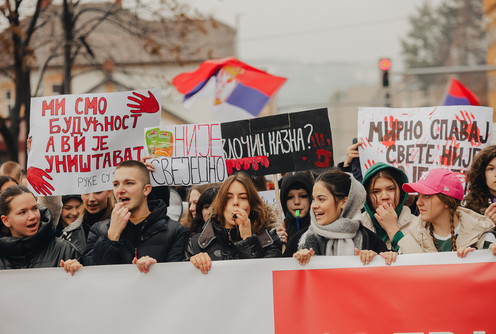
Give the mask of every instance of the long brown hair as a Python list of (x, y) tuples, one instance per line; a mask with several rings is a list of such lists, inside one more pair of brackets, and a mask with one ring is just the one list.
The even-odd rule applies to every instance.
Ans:
[(230, 176), (223, 182), (213, 203), (214, 211), (215, 211), (222, 226), (225, 224), (224, 211), (228, 201), (228, 190), (232, 183), (236, 181), (241, 183), (244, 187), (247, 193), (247, 198), (250, 205), (250, 211), (249, 216), (252, 226), (252, 230), (255, 234), (259, 234), (263, 232), (266, 218), (265, 214), (263, 201), (259, 196), (255, 186), (249, 176), (243, 172), (238, 173)]
[[(107, 197), (107, 204), (103, 214), (102, 215), (99, 219), (104, 220), (109, 219), (111, 215), (113, 209), (115, 205), (115, 202), (114, 197), (112, 192), (111, 190), (109, 194)], [(87, 219), (88, 219), (89, 213), (86, 209), (83, 200), (83, 205), (81, 205), (79, 210), (80, 214), (83, 218), (83, 221)]]
[(474, 211), (484, 214), (485, 209), (490, 205), (489, 201), (494, 197), (490, 192), (486, 182), (485, 171), (487, 166), (496, 156), (496, 145), (492, 145), (485, 148), (476, 155), (468, 172), (467, 175), (468, 194), (466, 195), (464, 200), (465, 202), (464, 206)]
[(189, 209), (190, 205), (189, 202), (190, 196), (193, 190), (195, 190), (199, 192), (201, 196), (205, 190), (209, 189), (209, 188), (214, 186), (217, 184), (201, 184), (199, 185), (193, 185), (188, 192), (187, 197), (186, 195), (187, 208), (182, 215), (179, 222), (182, 225), (189, 229), (190, 228), (192, 224), (193, 218), (192, 214)]
[[(454, 229), (455, 229), (454, 224), (454, 218), (456, 213), (456, 209), (460, 206), (461, 201), (447, 195), (439, 193), (435, 195), (442, 201), (445, 205), (447, 205), (450, 211), (450, 229), (451, 233), (452, 251), (456, 251), (457, 249), (455, 234)], [(439, 253), (440, 249), (436, 239), (433, 233), (433, 225), (430, 221), (427, 224), (428, 229), (433, 240), (435, 247)]]

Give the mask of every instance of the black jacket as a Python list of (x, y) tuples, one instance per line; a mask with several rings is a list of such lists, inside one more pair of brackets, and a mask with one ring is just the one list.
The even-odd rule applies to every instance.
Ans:
[(282, 244), (274, 229), (270, 232), (266, 229), (259, 235), (254, 234), (244, 240), (239, 237), (236, 229), (227, 229), (209, 220), (201, 233), (192, 236), (186, 249), (186, 258), (189, 258), (199, 253), (204, 252), (208, 253), (210, 257), (213, 261), (220, 260), (244, 259), (259, 258), (282, 257), (281, 251)]
[(96, 214), (90, 214), (86, 212), (80, 215), (77, 220), (63, 229), (60, 237), (65, 240), (71, 243), (78, 251), (83, 256), (86, 246), (86, 241), (89, 234), (90, 229), (95, 223), (106, 220), (102, 218), (106, 215), (107, 208)]
[[(379, 254), (379, 253), (389, 251), (385, 243), (374, 233), (362, 225), (358, 228), (362, 235), (362, 246), (361, 250), (372, 250)], [(301, 230), (295, 235), (293, 239), (289, 241), (286, 249), (284, 255), (286, 257), (292, 257), (295, 252), (298, 251), (298, 244), (301, 237), (308, 229), (308, 225), (305, 229)]]
[(77, 259), (79, 255), (76, 249), (70, 243), (55, 236), (55, 229), (50, 212), (47, 208), (40, 208), (41, 220), (38, 232), (33, 236), (22, 238), (0, 235), (0, 269), (14, 269), (35, 268), (58, 267), (61, 259), (65, 260), (72, 259)]
[(86, 244), (86, 249), (83, 258), (84, 265), (125, 264), (130, 264), (135, 256), (136, 250), (138, 259), (143, 256), (149, 256), (157, 260), (157, 262), (167, 262), (182, 261), (184, 258), (184, 252), (188, 239), (187, 230), (181, 225), (167, 216), (165, 203), (161, 200), (148, 202), (151, 212), (144, 221), (136, 225), (129, 222), (122, 233), (119, 241), (113, 241), (109, 239), (107, 234), (110, 224), (110, 219), (95, 224), (91, 227)]
[(298, 219), (298, 224), (295, 217), (288, 211), (287, 203), (289, 191), (293, 189), (304, 189), (307, 193), (309, 197), (309, 207), (311, 204), (311, 200), (313, 184), (314, 182), (311, 176), (305, 172), (298, 172), (294, 173), (289, 173), (284, 176), (281, 183), (280, 189), (281, 207), (284, 213), (285, 219), (284, 219), (286, 231), (288, 235), (288, 242), (299, 231), (306, 228), (310, 225), (310, 214), (311, 206), (304, 217)]

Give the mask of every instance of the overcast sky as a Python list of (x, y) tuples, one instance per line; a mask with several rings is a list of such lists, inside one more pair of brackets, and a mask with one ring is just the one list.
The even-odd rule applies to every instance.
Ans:
[[(303, 1), (287, 0), (189, 0), (205, 14), (210, 14), (222, 21), (236, 27), (236, 18), (238, 14), (239, 42), (239, 58), (248, 60), (262, 58), (287, 59), (313, 63), (322, 63), (332, 61), (342, 61), (375, 62), (382, 57), (390, 57), (397, 66), (401, 60), (400, 38), (406, 35), (409, 28), (408, 17), (416, 12), (416, 8), (427, 0), (307, 0)], [(428, 0), (435, 6), (443, 0)]]

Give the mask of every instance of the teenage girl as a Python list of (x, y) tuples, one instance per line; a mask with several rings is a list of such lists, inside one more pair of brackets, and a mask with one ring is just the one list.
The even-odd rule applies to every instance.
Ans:
[(460, 206), (464, 193), (462, 183), (454, 173), (446, 169), (439, 168), (428, 171), (417, 183), (408, 183), (403, 185), (403, 189), (410, 193), (415, 192), (419, 194), (417, 204), (420, 214), (419, 218), (409, 230), (409, 234), (400, 240), (399, 244), (403, 253), (439, 252), (446, 251), (457, 251), (460, 257), (464, 257), (467, 253), (476, 249), (487, 249), (496, 239), (492, 233), (495, 225), (489, 218), (469, 209)]

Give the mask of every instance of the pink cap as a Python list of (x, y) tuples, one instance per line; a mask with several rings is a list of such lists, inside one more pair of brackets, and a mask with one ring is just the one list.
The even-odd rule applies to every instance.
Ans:
[(425, 195), (429, 195), (441, 193), (459, 200), (463, 200), (464, 192), (462, 184), (458, 177), (450, 170), (442, 168), (437, 168), (429, 171), (423, 175), (417, 183), (405, 183), (402, 187), (405, 192), (410, 193), (416, 192)]

